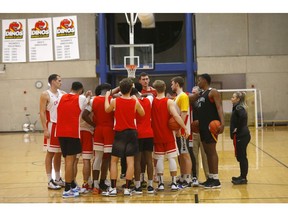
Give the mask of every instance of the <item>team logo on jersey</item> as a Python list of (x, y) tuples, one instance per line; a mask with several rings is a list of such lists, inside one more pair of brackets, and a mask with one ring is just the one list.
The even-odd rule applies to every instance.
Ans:
[(73, 36), (75, 35), (75, 31), (74, 22), (72, 19), (68, 18), (67, 19), (63, 19), (60, 23), (60, 25), (61, 26), (57, 27), (57, 31), (56, 36), (58, 37), (69, 36)]
[(36, 22), (34, 28), (31, 29), (31, 38), (44, 38), (49, 37), (50, 32), (48, 22), (44, 20), (40, 20)]
[(5, 39), (23, 39), (24, 34), (23, 31), (23, 27), (22, 23), (18, 21), (15, 21), (9, 24), (9, 29), (6, 29), (5, 32)]

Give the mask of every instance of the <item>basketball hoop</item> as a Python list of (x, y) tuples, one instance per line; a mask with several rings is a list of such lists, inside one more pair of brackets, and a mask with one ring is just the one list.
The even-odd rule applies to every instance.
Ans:
[(135, 74), (137, 69), (137, 65), (131, 65), (133, 64), (130, 65), (126, 65), (125, 67), (128, 73), (128, 78), (135, 78)]

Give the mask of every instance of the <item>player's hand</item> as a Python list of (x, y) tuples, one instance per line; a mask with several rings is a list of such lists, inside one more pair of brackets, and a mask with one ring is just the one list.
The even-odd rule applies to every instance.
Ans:
[(185, 138), (186, 139), (190, 136), (190, 132), (188, 130), (186, 126), (185, 129), (185, 134), (183, 135)]
[(109, 97), (111, 95), (111, 91), (107, 91), (105, 95), (105, 97)]
[(224, 125), (222, 123), (219, 127), (219, 131), (218, 134), (222, 134), (224, 131)]
[(48, 129), (45, 129), (44, 132), (44, 138), (49, 139), (50, 137), (50, 135)]
[(85, 96), (87, 97), (92, 96), (92, 92), (93, 91), (89, 90), (87, 92), (86, 90)]

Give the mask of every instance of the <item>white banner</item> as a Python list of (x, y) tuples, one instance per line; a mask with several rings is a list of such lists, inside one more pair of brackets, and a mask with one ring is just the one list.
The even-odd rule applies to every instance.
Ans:
[(13, 62), (26, 62), (26, 23), (25, 19), (15, 19), (11, 20), (2, 20), (2, 62), (12, 63)]
[(55, 59), (58, 60), (66, 60), (79, 59), (78, 35), (77, 24), (77, 16), (68, 16), (66, 17), (54, 17), (53, 20), (54, 39)]
[(50, 18), (40, 18), (36, 19), (28, 19), (28, 26), (29, 48), (29, 60), (30, 62), (43, 61), (53, 61), (53, 55), (52, 34), (52, 19)]

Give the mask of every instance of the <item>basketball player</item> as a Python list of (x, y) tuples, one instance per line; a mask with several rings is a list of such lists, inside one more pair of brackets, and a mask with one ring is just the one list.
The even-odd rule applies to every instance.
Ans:
[[(105, 105), (105, 98), (106, 92), (111, 90), (111, 85), (107, 83), (103, 83), (97, 87), (95, 91), (96, 95), (91, 101), (91, 108), (89, 105), (82, 114), (82, 118), (87, 121), (90, 121), (89, 117), (90, 113), (94, 113), (93, 118), (93, 124), (95, 125), (93, 147), (94, 152), (93, 173), (93, 194), (100, 194), (101, 190), (105, 191), (107, 188), (105, 182), (109, 166), (109, 162), (111, 157), (112, 146), (114, 139), (115, 133), (113, 129), (114, 125), (114, 112), (106, 113), (104, 105)], [(101, 167), (104, 169), (102, 173), (101, 171), (100, 184), (99, 183), (99, 178)], [(99, 87), (100, 91), (100, 95), (96, 92)], [(112, 96), (109, 96), (109, 102), (112, 98)]]
[(247, 106), (245, 102), (245, 92), (234, 92), (231, 100), (233, 107), (230, 123), (230, 136), (233, 141), (234, 146), (235, 150), (235, 154), (236, 158), (239, 163), (240, 167), (240, 177), (232, 177), (232, 183), (235, 185), (243, 184), (247, 184), (248, 165), (247, 152), (247, 145), (249, 144), (251, 137), (249, 129), (247, 125), (248, 119), (246, 108)]
[(166, 83), (162, 80), (157, 80), (153, 82), (153, 87), (157, 90), (157, 95), (154, 99), (152, 105), (151, 117), (152, 121), (152, 127), (154, 134), (154, 157), (157, 161), (157, 172), (159, 182), (158, 187), (158, 191), (164, 191), (164, 180), (163, 176), (164, 170), (164, 161), (165, 155), (169, 162), (169, 166), (170, 174), (172, 178), (171, 189), (173, 191), (177, 191), (178, 187), (176, 183), (177, 168), (176, 159), (178, 153), (177, 150), (176, 141), (172, 130), (168, 126), (168, 120), (172, 115), (185, 131), (184, 133), (185, 139), (189, 136), (189, 132), (184, 122), (178, 113), (175, 105), (174, 101), (165, 97)]
[[(209, 170), (208, 163), (206, 153), (205, 153), (203, 145), (200, 138), (199, 129), (199, 124), (197, 106), (197, 102), (192, 103), (192, 117), (193, 115), (192, 122), (192, 141), (193, 145), (188, 149), (194, 154), (195, 158), (195, 168), (194, 165), (192, 166), (193, 173), (196, 172), (196, 179), (192, 178), (192, 185), (195, 186), (199, 185), (198, 181), (199, 177), (199, 153), (201, 153), (202, 163), (204, 174), (204, 175), (208, 180)], [(194, 86), (192, 90), (192, 94), (198, 94), (200, 93), (200, 89), (198, 86)], [(193, 170), (194, 167), (195, 170)]]
[[(154, 97), (156, 97), (157, 93), (155, 89), (149, 85), (150, 81), (149, 75), (147, 73), (143, 72), (141, 73), (140, 73), (138, 81), (142, 86), (142, 88), (141, 92), (142, 96), (149, 94), (153, 94)], [(141, 157), (141, 172), (140, 176), (141, 186), (142, 188), (146, 188), (147, 187), (147, 183), (145, 180), (145, 174), (146, 166), (148, 166), (147, 162), (145, 161), (145, 157)], [(156, 160), (154, 160), (154, 181), (157, 182), (157, 173), (155, 168), (156, 166)]]
[(90, 182), (88, 182), (91, 176), (91, 160), (92, 160), (94, 156), (93, 151), (93, 137), (95, 124), (92, 120), (93, 116), (93, 112), (92, 112), (87, 116), (90, 120), (89, 124), (82, 118), (80, 118), (80, 137), (82, 149), (83, 168), (82, 171), (83, 176), (83, 180), (82, 189), (84, 189), (84, 193), (86, 193), (92, 190), (92, 185), (90, 185)]
[(134, 173), (135, 179), (135, 187), (133, 191), (137, 194), (142, 194), (142, 188), (144, 187), (143, 180), (140, 184), (141, 162), (143, 157), (147, 164), (148, 184), (147, 189), (147, 193), (154, 193), (153, 182), (153, 165), (152, 161), (153, 143), (153, 131), (151, 125), (151, 109), (154, 96), (149, 94), (146, 98), (141, 96), (142, 85), (139, 83), (135, 83), (135, 88), (132, 89), (131, 95), (135, 94), (139, 102), (142, 106), (145, 112), (145, 116), (141, 117), (137, 112), (136, 115), (136, 119), (138, 136), (139, 152), (134, 159), (135, 175)]
[(115, 124), (114, 127), (115, 132), (115, 136), (112, 148), (111, 161), (110, 167), (111, 187), (104, 195), (109, 196), (116, 196), (117, 194), (116, 184), (118, 172), (118, 168), (117, 166), (119, 158), (126, 156), (127, 165), (126, 176), (126, 185), (124, 189), (124, 195), (131, 195), (130, 185), (134, 174), (134, 157), (138, 152), (138, 146), (137, 133), (135, 121), (136, 117), (136, 112), (141, 116), (145, 116), (145, 111), (139, 102), (136, 96), (130, 96), (131, 91), (133, 86), (133, 81), (129, 78), (125, 78), (120, 81), (120, 89), (122, 96), (113, 99), (109, 102), (110, 91), (107, 91), (105, 97), (105, 111), (108, 113), (114, 111)]
[[(180, 130), (176, 132), (176, 139), (179, 152), (180, 153), (179, 158), (180, 172), (181, 174), (180, 179), (178, 183), (184, 188), (188, 186), (191, 186), (192, 178), (191, 179), (192, 162), (190, 156), (188, 146), (189, 148), (189, 139), (186, 139), (183, 135), (183, 131)], [(178, 76), (171, 79), (171, 87), (172, 91), (176, 93), (176, 97), (174, 99), (177, 109), (188, 130), (190, 136), (190, 112), (189, 99), (188, 95), (184, 92), (183, 93), (184, 80), (182, 77)]]
[[(61, 97), (66, 92), (60, 90), (61, 84), (62, 84), (60, 75), (53, 74), (48, 77), (48, 82), (50, 86), (49, 89), (41, 93), (40, 100), (40, 116), (42, 127), (44, 131), (44, 149), (46, 152), (45, 163), (45, 167), (48, 180), (48, 189), (57, 190), (64, 186), (64, 182), (60, 176), (61, 160), (61, 150), (60, 145), (58, 140), (55, 136), (55, 129), (57, 121), (57, 108), (59, 101)], [(56, 177), (54, 182), (52, 176), (52, 162), (54, 168)]]
[(150, 79), (147, 73), (143, 72), (139, 75), (139, 79), (138, 81), (142, 86), (141, 94), (152, 93), (155, 98), (157, 94), (157, 93), (155, 89), (151, 86), (149, 86), (150, 80)]
[(207, 188), (220, 188), (221, 184), (219, 180), (218, 169), (218, 155), (216, 149), (216, 145), (217, 141), (213, 138), (209, 129), (209, 123), (214, 120), (218, 120), (222, 123), (219, 128), (219, 134), (223, 133), (224, 129), (224, 116), (223, 112), (221, 96), (219, 92), (214, 88), (210, 88), (211, 78), (209, 74), (203, 74), (198, 76), (198, 85), (202, 91), (198, 100), (198, 106), (197, 106), (199, 121), (199, 128), (201, 140), (207, 157), (209, 169), (209, 176), (207, 180), (201, 185)]
[(82, 83), (78, 82), (72, 82), (71, 92), (62, 96), (56, 111), (58, 112), (57, 119), (56, 135), (58, 138), (60, 143), (62, 154), (65, 160), (65, 189), (62, 195), (63, 198), (75, 197), (79, 196), (79, 191), (75, 182), (74, 168), (77, 154), (81, 153), (80, 128), (80, 119), (82, 110), (84, 110), (89, 101), (92, 94), (90, 90), (86, 92), (85, 96), (81, 94), (83, 94), (83, 87)]

